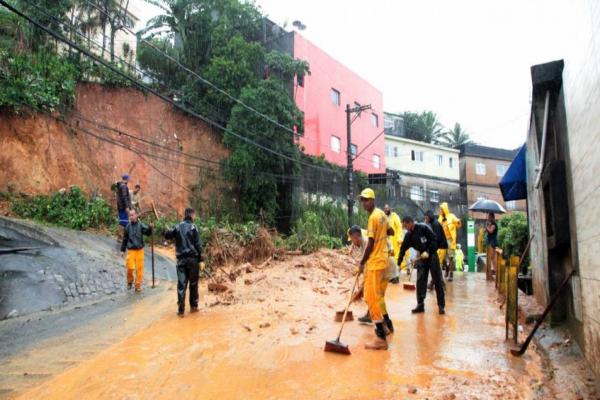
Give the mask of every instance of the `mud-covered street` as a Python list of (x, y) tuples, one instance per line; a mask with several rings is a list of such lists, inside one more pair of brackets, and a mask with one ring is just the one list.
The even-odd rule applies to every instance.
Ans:
[[(257, 265), (245, 265), (228, 293), (207, 295), (206, 282), (201, 289), (201, 312), (179, 319), (175, 314), (175, 293), (171, 282), (161, 282), (161, 289), (142, 298), (134, 298), (135, 306), (124, 306), (103, 322), (117, 325), (113, 337), (91, 334), (90, 327), (100, 327), (97, 320), (63, 335), (67, 342), (59, 337), (40, 344), (32, 351), (14, 355), (3, 368), (5, 387), (11, 375), (23, 383), (6, 396), (24, 399), (115, 398), (139, 399), (152, 398), (206, 399), (251, 398), (321, 398), (344, 399), (382, 398), (504, 399), (555, 398), (550, 387), (544, 384), (546, 375), (542, 358), (531, 349), (523, 358), (512, 357), (504, 337), (504, 313), (499, 309), (494, 289), (481, 274), (459, 275), (448, 287), (447, 316), (438, 315), (434, 296), (427, 296), (427, 313), (415, 316), (409, 312), (415, 301), (414, 292), (403, 290), (402, 285), (389, 285), (388, 306), (396, 327), (388, 352), (372, 352), (362, 348), (373, 328), (353, 321), (347, 324), (341, 339), (350, 346), (353, 355), (347, 356), (322, 352), (325, 341), (336, 337), (339, 324), (333, 321), (335, 311), (342, 308), (351, 284), (352, 265), (348, 256), (334, 251), (322, 251), (310, 256), (292, 256), (283, 261)], [(357, 317), (365, 311), (364, 304), (356, 303), (351, 307)], [(23, 384), (24, 375), (47, 374)], [(73, 352), (69, 353), (68, 337), (73, 337)], [(64, 361), (63, 372), (56, 364), (58, 358)], [(71, 362), (74, 353), (81, 355)]]

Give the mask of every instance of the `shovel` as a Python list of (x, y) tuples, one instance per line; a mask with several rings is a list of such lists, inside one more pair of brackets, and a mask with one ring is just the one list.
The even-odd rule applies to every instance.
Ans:
[(347, 319), (346, 316), (351, 303), (352, 303), (353, 294), (359, 279), (360, 273), (356, 277), (350, 295), (350, 299), (347, 305), (341, 320), (341, 324), (338, 336), (335, 340), (326, 341), (324, 349), (325, 352), (332, 352), (336, 353), (349, 355), (351, 354), (348, 346), (340, 342), (340, 340), (344, 325)]

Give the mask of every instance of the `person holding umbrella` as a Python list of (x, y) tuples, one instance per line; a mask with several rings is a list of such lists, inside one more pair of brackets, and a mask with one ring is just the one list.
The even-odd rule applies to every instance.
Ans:
[(490, 246), (492, 250), (492, 256), (491, 260), (492, 264), (492, 272), (495, 273), (497, 262), (497, 254), (496, 249), (498, 248), (497, 231), (498, 229), (494, 213), (489, 212), (486, 222), (485, 227), (487, 234), (487, 238), (488, 246)]

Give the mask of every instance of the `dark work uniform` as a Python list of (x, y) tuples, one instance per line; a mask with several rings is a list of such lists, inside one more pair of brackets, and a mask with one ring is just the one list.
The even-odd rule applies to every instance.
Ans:
[(417, 263), (417, 287), (416, 289), (417, 301), (419, 305), (424, 305), (424, 301), (426, 297), (428, 276), (430, 271), (436, 292), (438, 306), (442, 308), (445, 307), (445, 298), (441, 271), (437, 254), (437, 247), (438, 245), (436, 236), (433, 232), (427, 225), (419, 223), (415, 223), (413, 230), (406, 233), (400, 251), (398, 261), (403, 260), (405, 253), (411, 247), (420, 253), (427, 252), (430, 257)]
[(126, 209), (131, 209), (131, 203), (129, 191), (127, 184), (120, 182), (117, 185), (117, 206), (119, 217), (119, 224), (125, 227), (128, 223), (128, 214)]
[(175, 226), (172, 229), (165, 232), (165, 238), (170, 239), (175, 239), (176, 243), (177, 270), (178, 282), (178, 302), (179, 312), (183, 313), (185, 306), (185, 294), (188, 283), (190, 292), (189, 297), (190, 308), (198, 308), (198, 296), (199, 263), (202, 259), (202, 250), (199, 231), (197, 227), (193, 224), (191, 220), (186, 219)]

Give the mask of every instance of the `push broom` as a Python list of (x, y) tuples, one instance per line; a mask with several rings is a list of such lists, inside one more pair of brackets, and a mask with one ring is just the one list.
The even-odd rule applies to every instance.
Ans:
[(403, 289), (408, 290), (414, 290), (416, 289), (416, 285), (415, 284), (411, 282), (411, 278), (412, 272), (414, 268), (415, 262), (416, 264), (416, 259), (412, 261), (411, 261), (409, 266), (409, 270), (408, 281), (403, 283)]
[(324, 349), (325, 352), (331, 352), (343, 354), (350, 355), (351, 353), (347, 345), (340, 342), (341, 335), (346, 321), (346, 315), (351, 304), (353, 299), (353, 294), (359, 279), (360, 273), (356, 277), (354, 284), (350, 293), (350, 299), (345, 309), (344, 314), (341, 320), (341, 324), (338, 336), (335, 340), (326, 341)]

